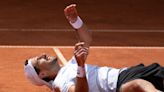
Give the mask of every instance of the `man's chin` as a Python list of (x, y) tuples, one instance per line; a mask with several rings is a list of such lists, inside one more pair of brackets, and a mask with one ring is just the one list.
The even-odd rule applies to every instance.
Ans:
[(53, 80), (57, 77), (55, 76), (51, 76), (50, 79)]

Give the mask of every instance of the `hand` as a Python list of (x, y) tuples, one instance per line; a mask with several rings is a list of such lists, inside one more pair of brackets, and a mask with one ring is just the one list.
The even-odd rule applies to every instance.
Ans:
[(68, 20), (69, 21), (72, 23), (74, 23), (77, 19), (78, 14), (76, 8), (76, 4), (72, 4), (68, 6), (64, 9), (64, 12), (65, 16)]
[(85, 42), (84, 44), (84, 42), (79, 42), (81, 43), (78, 43), (75, 45), (75, 49), (74, 54), (78, 64), (78, 66), (84, 67), (86, 59), (87, 59), (88, 52), (88, 48), (86, 47), (84, 47)]

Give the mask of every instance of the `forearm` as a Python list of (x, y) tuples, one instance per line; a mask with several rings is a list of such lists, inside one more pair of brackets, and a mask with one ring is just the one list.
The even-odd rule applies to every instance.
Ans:
[(72, 4), (68, 6), (64, 9), (64, 13), (67, 19), (72, 26), (76, 31), (74, 32), (76, 32), (78, 37), (78, 41), (83, 42), (85, 42), (86, 47), (89, 47), (91, 43), (92, 39), (92, 34), (90, 30), (88, 30), (88, 29), (84, 22), (79, 16), (76, 9), (76, 4)]
[(88, 85), (86, 77), (81, 78), (77, 77), (76, 76), (76, 81), (77, 79), (75, 86), (76, 84), (75, 88), (75, 92), (88, 92)]
[(75, 49), (75, 50), (74, 54), (77, 62), (78, 67), (77, 68), (77, 72), (76, 83), (75, 86), (76, 84), (75, 89), (76, 91), (74, 92), (83, 92), (81, 91), (86, 92), (88, 92), (89, 88), (88, 83), (86, 76), (85, 63), (88, 53), (88, 49), (84, 47), (84, 43), (80, 43), (74, 47), (78, 49)]
[(76, 81), (75, 92), (81, 92), (83, 89), (83, 92), (88, 92), (88, 83), (86, 78), (85, 65), (83, 64), (79, 64), (78, 62), (77, 74)]
[(84, 24), (83, 25), (81, 28), (77, 29), (76, 30), (78, 36), (78, 40), (81, 42), (85, 42), (85, 47), (89, 47), (92, 41), (92, 31), (88, 30), (87, 26)]

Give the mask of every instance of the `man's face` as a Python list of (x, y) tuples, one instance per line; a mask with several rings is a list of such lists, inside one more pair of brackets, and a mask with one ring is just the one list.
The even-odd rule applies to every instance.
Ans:
[(48, 81), (52, 79), (54, 79), (54, 78), (56, 74), (54, 70), (53, 72), (54, 67), (58, 66), (57, 58), (55, 57), (49, 56), (45, 54), (42, 54), (42, 55), (32, 58), (31, 59), (33, 65), (35, 70), (40, 78), (45, 80)]

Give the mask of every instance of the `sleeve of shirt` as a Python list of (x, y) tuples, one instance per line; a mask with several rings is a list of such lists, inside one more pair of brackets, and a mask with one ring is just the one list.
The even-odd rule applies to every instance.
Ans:
[(75, 85), (75, 79), (74, 79), (70, 80), (70, 81), (65, 83), (62, 89), (62, 92), (68, 92), (69, 88), (74, 85)]
[(62, 85), (60, 84), (56, 84), (55, 83), (54, 88), (59, 88), (61, 92), (68, 92), (69, 88), (74, 85), (75, 85), (75, 83), (72, 79), (71, 81), (63, 83)]
[(75, 58), (75, 56), (71, 56), (73, 57), (67, 62), (73, 64), (77, 64), (77, 62)]
[(65, 90), (67, 91), (65, 92), (68, 92), (70, 87), (75, 85), (75, 83), (74, 82), (70, 82), (67, 84), (65, 85), (67, 86)]

